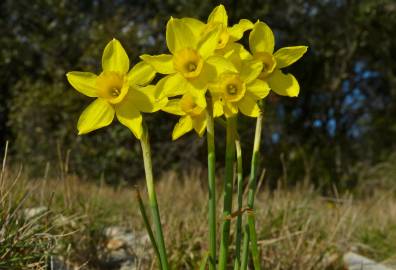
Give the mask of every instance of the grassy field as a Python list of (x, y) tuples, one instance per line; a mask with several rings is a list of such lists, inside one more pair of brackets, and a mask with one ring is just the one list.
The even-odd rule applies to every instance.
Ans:
[[(0, 269), (44, 269), (52, 255), (62, 259), (72, 269), (109, 269), (101, 263), (104, 254), (111, 244), (103, 233), (109, 226), (118, 226), (141, 234), (145, 234), (135, 195), (136, 188), (145, 194), (144, 186), (137, 187), (124, 186), (110, 187), (106, 185), (83, 181), (72, 175), (63, 173), (57, 179), (27, 179), (20, 170), (8, 170), (5, 166), (1, 172), (0, 193), (1, 197), (0, 212)], [(355, 198), (351, 195), (346, 194), (324, 197), (312, 188), (308, 186), (289, 189), (281, 188), (268, 192), (264, 183), (257, 195), (257, 222), (263, 269), (343, 269), (342, 256), (346, 251), (353, 250), (378, 261), (390, 261), (396, 256), (396, 199), (393, 191), (381, 191), (362, 198)], [(157, 184), (157, 189), (168, 250), (173, 269), (197, 269), (200, 261), (207, 251), (207, 211), (206, 172), (198, 169), (187, 174), (165, 173)], [(154, 256), (148, 244), (139, 256), (139, 269), (156, 269)], [(31, 214), (25, 215), (30, 208), (43, 209), (37, 215)], [(222, 180), (218, 178), (220, 191)], [(235, 219), (231, 225), (235, 227)]]

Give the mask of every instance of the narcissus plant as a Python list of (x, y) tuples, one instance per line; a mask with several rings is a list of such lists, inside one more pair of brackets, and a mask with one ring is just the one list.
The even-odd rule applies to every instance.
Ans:
[[(250, 20), (242, 19), (230, 27), (227, 12), (222, 4), (213, 9), (205, 23), (194, 18), (170, 18), (166, 26), (166, 43), (170, 53), (154, 55), (140, 55), (141, 61), (130, 69), (129, 59), (120, 42), (114, 39), (108, 43), (104, 50), (102, 58), (102, 72), (98, 75), (88, 72), (74, 71), (67, 73), (67, 79), (76, 90), (85, 95), (95, 99), (81, 114), (77, 126), (79, 134), (85, 134), (111, 124), (115, 117), (124, 125), (140, 140), (145, 171), (147, 192), (152, 215), (153, 231), (140, 195), (138, 197), (139, 207), (154, 250), (157, 257), (158, 269), (166, 270), (170, 269), (154, 183), (148, 128), (142, 118), (142, 113), (150, 113), (161, 110), (180, 117), (172, 132), (172, 139), (176, 140), (188, 132), (195, 131), (200, 137), (206, 133), (208, 160), (208, 205), (209, 257), (199, 269), (206, 269), (206, 261), (210, 270), (224, 270), (230, 267), (230, 257), (235, 258), (233, 264), (234, 270), (247, 270), (250, 253), (255, 270), (260, 269), (260, 261), (255, 224), (255, 214), (254, 199), (256, 190), (259, 154), (264, 112), (262, 106), (263, 100), (271, 90), (280, 95), (292, 97), (298, 96), (300, 89), (298, 81), (292, 74), (284, 73), (282, 69), (288, 67), (302, 57), (307, 52), (307, 46), (284, 47), (274, 52), (275, 42), (274, 34), (268, 25), (258, 20), (254, 25)], [(225, 138), (226, 144), (221, 232), (220, 237), (216, 236), (217, 230), (216, 162), (215, 117), (225, 126), (226, 134)], [(256, 125), (249, 181), (247, 185), (243, 183), (242, 152), (237, 123), (239, 112), (244, 115), (256, 118)], [(235, 254), (229, 256), (231, 219), (236, 215), (232, 213), (234, 169), (235, 161), (238, 175), (237, 194)], [(239, 42), (242, 38), (245, 32), (249, 30), (249, 51)], [(243, 202), (243, 186), (248, 187), (247, 203)], [(150, 84), (158, 72), (160, 75), (155, 85)], [(241, 218), (244, 212), (250, 213), (246, 218)], [(247, 212), (242, 209), (243, 205), (247, 206)], [(216, 241), (220, 238), (220, 246)]]

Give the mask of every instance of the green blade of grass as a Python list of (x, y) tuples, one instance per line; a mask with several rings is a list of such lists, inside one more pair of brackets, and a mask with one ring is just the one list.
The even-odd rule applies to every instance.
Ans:
[(158, 260), (158, 265), (162, 270), (161, 263), (161, 258), (156, 241), (149, 221), (147, 215), (144, 204), (143, 202), (139, 191), (137, 187), (135, 191), (136, 193), (136, 197), (139, 205), (139, 209), (140, 211), (148, 234)]

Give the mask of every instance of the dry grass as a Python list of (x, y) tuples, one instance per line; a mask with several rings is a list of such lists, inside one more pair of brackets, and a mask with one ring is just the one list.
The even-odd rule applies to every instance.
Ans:
[[(256, 218), (263, 265), (265, 269), (291, 269), (295, 270), (324, 269), (342, 269), (341, 256), (347, 250), (354, 249), (377, 260), (385, 260), (396, 254), (396, 248), (388, 236), (396, 237), (396, 199), (393, 192), (377, 192), (375, 196), (362, 199), (354, 199), (348, 194), (330, 198), (321, 196), (311, 188), (297, 188), (290, 190), (279, 189), (273, 192), (263, 191), (258, 194)], [(47, 206), (49, 210), (47, 214), (39, 219), (35, 224), (44, 224), (47, 233), (58, 235), (56, 249), (51, 249), (51, 241), (43, 239), (43, 246), (47, 246), (50, 253), (60, 254), (64, 260), (83, 269), (103, 269), (99, 261), (99, 255), (105, 244), (102, 232), (104, 228), (111, 225), (124, 226), (136, 231), (144, 231), (132, 187), (112, 187), (80, 181), (76, 176), (68, 175), (55, 179), (27, 180), (20, 176), (17, 184), (10, 189), (9, 180), (16, 178), (14, 173), (4, 170), (3, 175), (2, 194), (9, 189), (8, 201), (16, 207), (20, 201), (20, 195), (30, 190), (24, 200), (23, 207)], [(191, 173), (179, 175), (173, 172), (163, 175), (157, 185), (157, 190), (171, 264), (177, 269), (197, 269), (199, 261), (208, 249), (207, 242), (207, 210), (206, 175), (204, 171), (197, 170)], [(146, 263), (141, 269), (150, 269), (150, 263)], [(221, 190), (221, 179), (219, 179), (219, 190)], [(54, 222), (60, 218), (65, 222)], [(43, 250), (39, 250), (37, 254), (43, 254)], [(46, 259), (41, 256), (39, 261)], [(139, 189), (144, 190), (144, 184)]]

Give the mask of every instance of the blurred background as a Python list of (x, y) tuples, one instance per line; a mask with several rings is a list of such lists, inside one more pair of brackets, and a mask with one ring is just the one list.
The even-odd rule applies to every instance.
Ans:
[[(144, 174), (139, 143), (129, 131), (118, 123), (85, 136), (77, 136), (76, 125), (79, 115), (90, 100), (71, 88), (66, 80), (65, 73), (72, 70), (99, 72), (103, 47), (114, 37), (121, 41), (134, 65), (142, 53), (158, 54), (166, 52), (165, 25), (170, 16), (181, 17), (190, 16), (205, 20), (216, 4), (223, 3), (226, 7), (231, 25), (243, 18), (265, 21), (274, 30), (277, 48), (296, 45), (309, 45), (309, 51), (303, 58), (287, 70), (295, 75), (301, 86), (300, 96), (296, 99), (271, 95), (266, 99), (261, 166), (267, 169), (265, 181), (272, 187), (280, 184), (290, 186), (300, 183), (313, 183), (325, 193), (335, 188), (340, 189), (364, 188), (363, 192), (369, 192), (371, 186), (394, 186), (396, 174), (396, 2), (392, 0), (265, 0), (224, 1), (194, 0), (154, 0), (114, 1), (46, 0), (24, 1), (2, 0), (0, 5), (0, 148), (4, 148), (6, 140), (10, 142), (9, 156), (13, 164), (23, 163), (25, 170), (33, 177), (40, 177), (46, 174), (56, 174), (66, 169), (82, 178), (97, 181), (101, 179), (114, 184), (134, 182)], [(206, 166), (206, 141), (192, 133), (172, 143), (171, 131), (178, 118), (162, 113), (145, 116), (151, 132), (156, 173), (173, 170), (187, 170), (199, 166)], [(240, 116), (240, 128), (246, 165), (250, 159), (255, 120)], [(217, 153), (219, 168), (223, 161), (223, 129), (217, 126)]]

